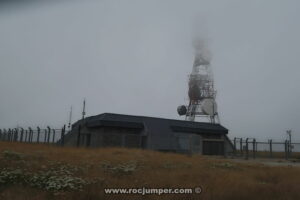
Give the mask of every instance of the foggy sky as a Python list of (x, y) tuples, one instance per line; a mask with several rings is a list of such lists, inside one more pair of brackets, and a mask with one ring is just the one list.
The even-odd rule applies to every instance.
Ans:
[(187, 1), (133, 0), (66, 1), (52, 3), (31, 1), (29, 5), (19, 5), (0, 2), (0, 128), (12, 128), (18, 126), (46, 126), (59, 127), (68, 122), (70, 106), (73, 105), (73, 123), (81, 117), (82, 101), (87, 98), (87, 116), (106, 112), (180, 119), (176, 111), (177, 105), (187, 104), (188, 76), (192, 69), (194, 55), (192, 39), (196, 33), (207, 39), (212, 55), (211, 66), (213, 67), (219, 113), (222, 124), (230, 130), (229, 137), (255, 137), (260, 140), (269, 139), (282, 140), (286, 138), (285, 130), (292, 129), (294, 139), (300, 141), (300, 108), (299, 103), (300, 95), (299, 84), (300, 22), (300, 1), (259, 0), (253, 1), (225, 0), (206, 1), (192, 0)]

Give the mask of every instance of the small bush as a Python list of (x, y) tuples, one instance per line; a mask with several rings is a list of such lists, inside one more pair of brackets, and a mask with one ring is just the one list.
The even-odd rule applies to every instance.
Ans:
[(81, 178), (75, 177), (68, 175), (59, 175), (54, 171), (49, 171), (45, 172), (40, 172), (35, 174), (29, 178), (28, 178), (27, 182), (30, 186), (52, 191), (58, 191), (63, 190), (61, 191), (74, 190), (79, 190), (83, 188), (83, 186), (89, 184), (89, 182)]
[(15, 151), (6, 150), (2, 152), (4, 158), (8, 160), (20, 160), (24, 157), (21, 153), (13, 152)]
[(4, 169), (0, 171), (0, 185), (13, 184), (18, 183), (23, 181), (24, 179), (23, 171), (19, 169), (12, 170), (6, 169)]
[(81, 178), (75, 177), (74, 178), (74, 173), (79, 170), (77, 169), (79, 168), (68, 165), (61, 165), (50, 168), (51, 169), (41, 171), (35, 174), (31, 177), (28, 180), (28, 182), (31, 186), (36, 187), (47, 190), (57, 191), (64, 190), (62, 191), (71, 190), (79, 190), (83, 188), (83, 186), (89, 184), (89, 181), (87, 181)]
[(55, 169), (50, 169), (46, 171), (40, 171), (36, 173), (27, 173), (19, 169), (12, 170), (8, 169), (2, 169), (0, 172), (0, 185), (15, 184), (20, 184), (27, 185), (49, 191), (62, 191), (77, 190), (81, 190), (84, 186), (88, 184), (95, 183), (95, 180), (91, 181), (88, 181), (78, 177), (74, 177), (71, 171), (70, 172), (63, 167), (59, 170)]
[(137, 162), (135, 161), (131, 161), (115, 165), (112, 165), (110, 162), (106, 161), (101, 164), (101, 165), (103, 169), (110, 172), (114, 174), (121, 175), (125, 175), (132, 174), (137, 168)]
[(191, 168), (192, 164), (191, 166), (191, 163), (177, 163), (168, 162), (164, 163), (162, 167), (166, 169), (178, 169)]
[(212, 168), (216, 168), (231, 169), (235, 169), (236, 167), (234, 164), (227, 162), (223, 163), (213, 163)]

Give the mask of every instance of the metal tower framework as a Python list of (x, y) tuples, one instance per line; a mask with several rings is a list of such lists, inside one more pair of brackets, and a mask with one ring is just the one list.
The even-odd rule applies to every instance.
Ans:
[(189, 80), (188, 84), (189, 90), (188, 89), (189, 102), (188, 106), (179, 106), (177, 110), (180, 115), (185, 115), (187, 120), (191, 121), (195, 121), (196, 117), (206, 118), (212, 123), (220, 123), (219, 117), (217, 111), (217, 105), (215, 100), (216, 98), (216, 91), (214, 88), (214, 83), (212, 70), (209, 59), (203, 52), (204, 47), (200, 46), (196, 47), (195, 58), (193, 66), (192, 72), (189, 76)]

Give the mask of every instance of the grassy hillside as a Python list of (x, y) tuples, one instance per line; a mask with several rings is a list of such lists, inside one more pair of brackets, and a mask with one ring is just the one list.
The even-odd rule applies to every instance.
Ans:
[[(50, 199), (98, 199), (195, 199), (238, 199), (300, 199), (300, 167), (271, 167), (260, 164), (231, 162), (227, 159), (198, 156), (190, 156), (133, 149), (112, 148), (100, 149), (70, 148), (55, 147), (46, 145), (11, 143), (0, 142), (0, 199), (18, 200), (23, 199), (37, 200)], [(186, 194), (140, 195), (114, 195), (104, 194), (104, 188), (193, 188), (202, 186), (202, 194)]]

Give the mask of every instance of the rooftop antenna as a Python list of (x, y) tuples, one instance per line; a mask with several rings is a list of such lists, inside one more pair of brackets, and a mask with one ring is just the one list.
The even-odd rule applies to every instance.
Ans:
[(82, 121), (85, 117), (86, 111), (85, 113), (86, 100), (84, 98), (83, 105), (82, 117)]
[(69, 131), (71, 129), (72, 117), (72, 105), (71, 107), (69, 117), (69, 121), (68, 125)]

